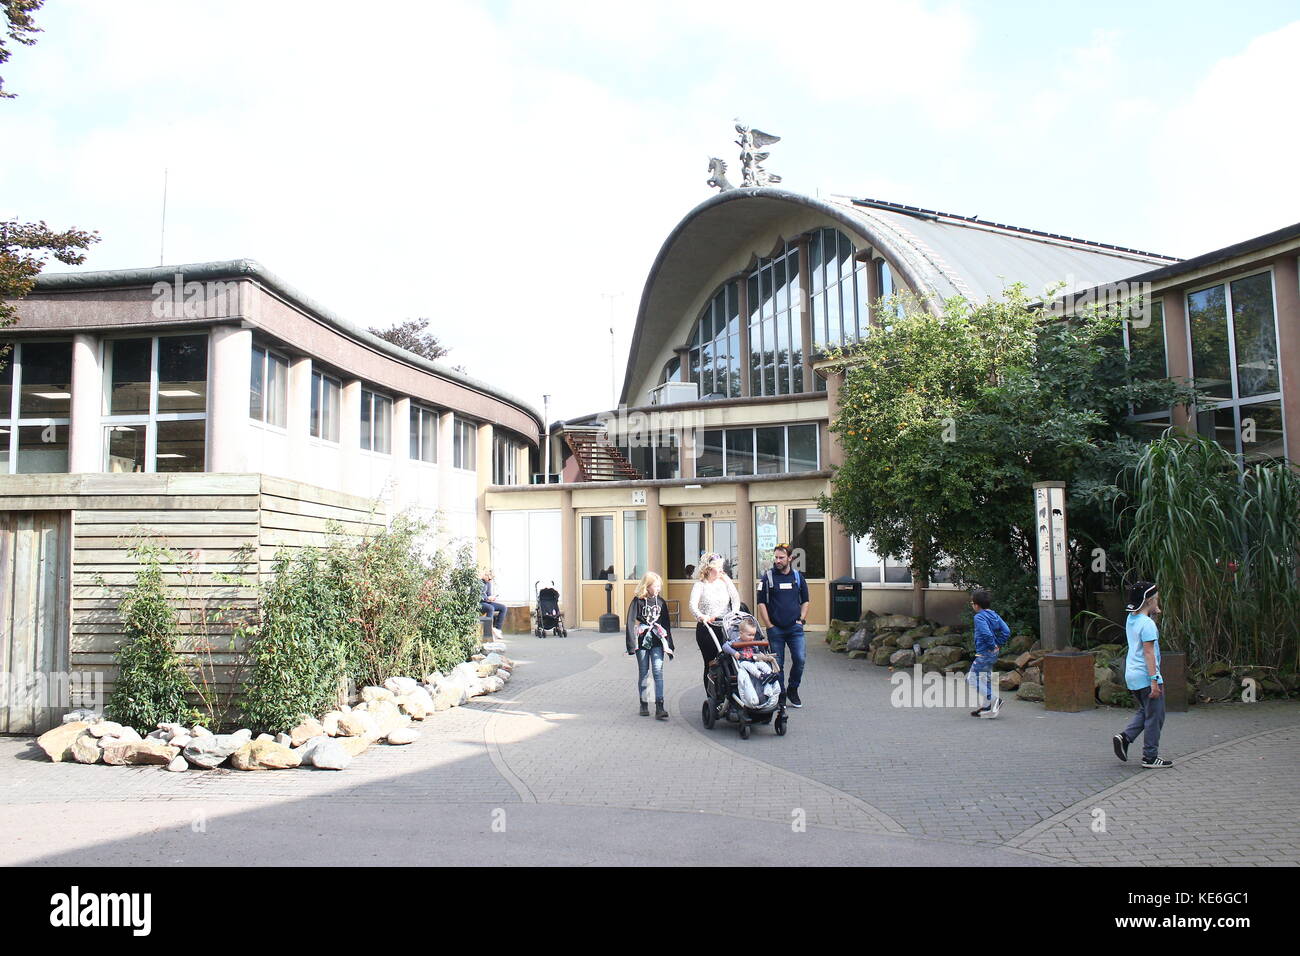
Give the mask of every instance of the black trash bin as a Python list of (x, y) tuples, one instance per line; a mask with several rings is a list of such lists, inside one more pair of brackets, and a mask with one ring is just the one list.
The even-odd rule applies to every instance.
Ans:
[(832, 620), (856, 622), (862, 617), (862, 583), (851, 576), (844, 576), (830, 581), (830, 616)]

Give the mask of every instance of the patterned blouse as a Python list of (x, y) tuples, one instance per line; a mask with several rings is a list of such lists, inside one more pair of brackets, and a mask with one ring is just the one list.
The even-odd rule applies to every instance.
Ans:
[(698, 580), (694, 583), (689, 602), (690, 611), (697, 620), (713, 617), (720, 617), (729, 610), (739, 610), (741, 602), (737, 590), (729, 577), (720, 575), (711, 582)]

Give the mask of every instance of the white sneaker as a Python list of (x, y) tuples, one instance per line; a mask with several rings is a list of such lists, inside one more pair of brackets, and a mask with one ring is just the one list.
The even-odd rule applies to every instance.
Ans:
[(503, 634), (501, 630), (493, 626), (492, 631), (493, 635), (496, 640), (500, 640), (503, 638)]
[(995, 697), (992, 702), (989, 709), (978, 716), (983, 719), (994, 719), (999, 716), (1002, 705), (1002, 697)]

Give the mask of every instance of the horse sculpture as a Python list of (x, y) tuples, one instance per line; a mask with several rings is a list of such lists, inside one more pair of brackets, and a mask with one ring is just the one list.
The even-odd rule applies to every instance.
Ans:
[(718, 158), (709, 158), (709, 169), (710, 177), (707, 184), (722, 191), (726, 191), (736, 188), (726, 177), (726, 163)]

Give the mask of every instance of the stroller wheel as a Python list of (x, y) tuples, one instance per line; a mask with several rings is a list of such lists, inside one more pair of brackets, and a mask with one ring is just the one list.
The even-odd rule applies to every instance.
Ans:
[(703, 705), (702, 712), (702, 720), (706, 729), (713, 729), (715, 722), (715, 710), (710, 700), (706, 700)]
[(742, 719), (739, 730), (739, 735), (742, 740), (750, 738), (751, 733), (750, 724)]
[(779, 736), (784, 736), (786, 733), (788, 717), (777, 717), (774, 722), (774, 727), (775, 733)]

